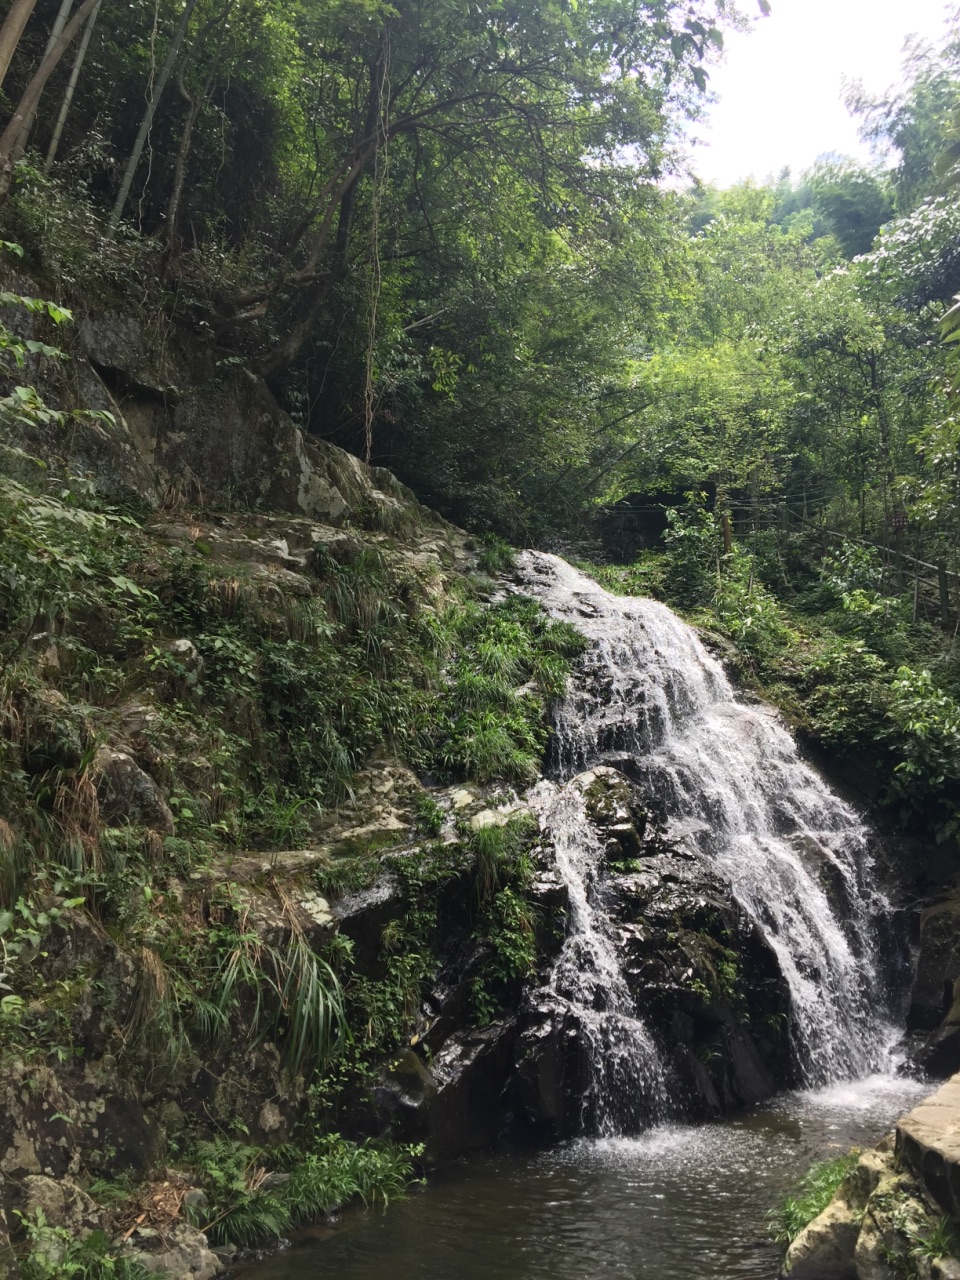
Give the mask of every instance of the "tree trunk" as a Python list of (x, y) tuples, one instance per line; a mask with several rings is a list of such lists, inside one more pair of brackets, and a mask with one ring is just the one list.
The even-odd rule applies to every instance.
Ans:
[[(74, 0), (61, 0), (61, 5), (53, 25), (45, 47), (45, 56), (55, 48), (62, 35)], [(25, 148), (34, 122), (39, 101), (39, 96), (33, 107), (25, 118), (12, 154), (12, 162), (15, 167)]]
[(187, 160), (190, 152), (193, 130), (206, 94), (193, 96), (186, 87), (181, 73), (177, 81), (178, 90), (188, 105), (188, 113), (184, 125), (178, 150), (172, 189), (166, 212), (165, 223), (165, 246), (161, 266), (161, 277), (166, 284), (171, 283), (172, 265), (175, 251), (179, 213), (186, 176)]
[(26, 24), (35, 8), (36, 0), (15, 0), (0, 29), (0, 86), (3, 81)]
[(732, 530), (729, 512), (725, 504), (720, 513), (723, 547), (725, 556), (731, 554), (733, 547), (733, 541)]
[(221, 13), (204, 27), (194, 43), (188, 58), (197, 52), (208, 32), (218, 21), (221, 25), (219, 39), (202, 92), (195, 96), (188, 91), (184, 77), (185, 68), (181, 67), (177, 77), (178, 90), (188, 105), (188, 114), (184, 124), (177, 156), (173, 185), (167, 208), (165, 222), (165, 246), (161, 264), (161, 279), (168, 284), (172, 283), (172, 263), (175, 255), (179, 214), (186, 177), (188, 160), (191, 148), (193, 131), (201, 110), (210, 99), (216, 70), (218, 65), (228, 18), (234, 1), (229, 0)]
[(47, 82), (72, 41), (99, 0), (84, 0), (71, 18), (54, 48), (47, 52), (27, 86), (15, 111), (0, 139), (0, 203), (8, 196), (13, 176), (13, 154), (25, 122), (35, 107)]
[(198, 0), (187, 0), (187, 4), (175, 33), (140, 126), (109, 221), (106, 236), (107, 240), (114, 238), (151, 125), (160, 99), (168, 81), (187, 30), (191, 16)]
[(880, 446), (884, 470), (884, 478), (887, 485), (892, 486), (894, 479), (894, 465), (893, 460), (890, 422), (885, 403), (877, 351), (870, 351), (867, 358), (870, 380), (870, 397), (876, 410), (880, 435)]
[(266, 378), (288, 367), (295, 359), (319, 319), (333, 286), (346, 276), (348, 268), (349, 235), (355, 204), (359, 176), (350, 186), (341, 201), (336, 243), (335, 261), (332, 270), (312, 289), (310, 299), (300, 318), (289, 331), (285, 338), (268, 353), (260, 364), (259, 370)]
[[(374, 138), (373, 146), (363, 146), (346, 176), (341, 192), (333, 268), (314, 288), (310, 300), (301, 316), (282, 341), (269, 351), (260, 364), (260, 373), (270, 376), (289, 366), (299, 353), (316, 323), (333, 285), (343, 279), (348, 269), (349, 240), (358, 188), (362, 175), (376, 155), (386, 134), (382, 127), (385, 44), (384, 36), (377, 58), (370, 65), (370, 96), (363, 136), (365, 140)], [(332, 220), (329, 209), (318, 239), (308, 260), (310, 271), (316, 270), (320, 255), (318, 244), (325, 241)]]
[(44, 172), (49, 173), (54, 163), (79, 77), (97, 19), (102, 0), (98, 0), (89, 16), (65, 92), (44, 164)]

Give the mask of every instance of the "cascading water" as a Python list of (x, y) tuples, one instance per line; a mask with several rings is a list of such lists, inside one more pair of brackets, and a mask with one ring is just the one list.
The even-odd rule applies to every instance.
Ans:
[(571, 1017), (586, 1051), (590, 1078), (585, 1105), (592, 1118), (592, 1126), (601, 1136), (613, 1136), (627, 1124), (634, 1129), (641, 1115), (657, 1119), (667, 1112), (667, 1079), (654, 1038), (639, 1016), (619, 962), (609, 917), (593, 892), (593, 876), (602, 854), (597, 832), (587, 817), (582, 793), (574, 786), (559, 787), (544, 781), (528, 797), (553, 837), (558, 867), (567, 888), (569, 906), (566, 938), (551, 975), (551, 987), (558, 1004)]
[(551, 771), (556, 781), (539, 784), (530, 797), (554, 840), (570, 903), (567, 939), (549, 981), (555, 999), (576, 1024), (590, 1061), (593, 1124), (602, 1133), (614, 1132), (619, 1122), (610, 1098), (644, 1096), (649, 1120), (664, 1116), (670, 1088), (662, 1056), (627, 986), (616, 947), (615, 928), (594, 885), (601, 849), (585, 813), (582, 793), (569, 779), (598, 764), (611, 763), (628, 771), (667, 812), (670, 838), (708, 859), (775, 955), (790, 992), (793, 1048), (806, 1085), (863, 1075), (880, 1067), (891, 1038), (880, 956), (880, 934), (891, 909), (874, 880), (866, 830), (855, 813), (799, 758), (794, 743), (769, 708), (740, 702), (718, 662), (707, 653), (694, 632), (664, 606), (651, 600), (614, 596), (555, 556), (529, 551), (519, 559), (522, 590), (539, 599), (551, 616), (573, 623), (590, 642), (578, 675), (558, 710)]

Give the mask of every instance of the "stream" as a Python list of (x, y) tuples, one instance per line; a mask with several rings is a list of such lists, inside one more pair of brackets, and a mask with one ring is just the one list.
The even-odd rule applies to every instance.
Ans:
[(334, 1226), (318, 1226), (299, 1235), (290, 1248), (257, 1265), (238, 1270), (238, 1280), (310, 1280), (327, 1275), (342, 1280), (579, 1280), (598, 1274), (642, 1280), (775, 1280), (780, 1254), (766, 1231), (767, 1214), (812, 1162), (880, 1139), (897, 1117), (933, 1088), (890, 1074), (878, 1074), (860, 1081), (784, 1095), (739, 1117), (701, 1126), (661, 1125), (635, 1138), (580, 1139), (544, 1152), (482, 1157), (444, 1169), (389, 1210), (350, 1211)]

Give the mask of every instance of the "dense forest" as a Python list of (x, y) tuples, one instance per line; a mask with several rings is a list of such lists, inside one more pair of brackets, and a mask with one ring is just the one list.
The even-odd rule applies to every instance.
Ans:
[(683, 121), (704, 110), (710, 62), (723, 47), (722, 25), (744, 21), (728, 5), (657, 3), (479, 7), (351, 4), (318, 10), (232, 3), (61, 10), (17, 3), (3, 27), (9, 124), (2, 138), (6, 232), (61, 300), (130, 288), (195, 327), (197, 336), (256, 364), (308, 429), (415, 479), (418, 493), (469, 526), (493, 528), (519, 541), (574, 527), (592, 505), (636, 492), (709, 490), (766, 525), (783, 513), (829, 512), (832, 527), (917, 552), (924, 560), (950, 560), (957, 540), (953, 427), (936, 327), (959, 285), (954, 200), (946, 184), (958, 59), (956, 47), (911, 49), (902, 89), (879, 101), (854, 96), (849, 105), (890, 166), (869, 170), (836, 156), (803, 175), (719, 191), (662, 180), (682, 171)]
[(854, 96), (849, 104), (885, 162), (872, 171), (836, 156), (804, 174), (718, 191), (680, 183), (684, 121), (704, 110), (710, 63), (723, 49), (722, 25), (745, 21), (726, 4), (614, 3), (478, 6), (344, 4), (318, 9), (243, 3), (71, 8), (20, 0), (3, 27), (9, 124), (1, 140), (6, 234), (61, 302), (121, 290), (194, 326), (198, 338), (254, 363), (309, 430), (396, 470), (426, 499), (471, 527), (493, 528), (519, 542), (575, 527), (592, 506), (635, 493), (707, 489), (758, 523), (828, 512), (831, 526), (956, 567), (955, 432), (936, 327), (958, 287), (955, 202), (937, 156), (949, 161), (958, 58), (955, 44), (909, 51), (902, 88), (879, 101)]
[[(960, 303), (960, 27), (937, 48), (909, 41), (899, 86), (876, 98), (852, 85), (847, 102), (876, 163), (825, 155), (810, 169), (719, 189), (699, 182), (687, 134), (711, 104), (710, 73), (729, 33), (766, 18), (722, 0), (294, 0), (12, 0), (0, 35), (0, 770), (0, 1084), (43, 1065), (46, 1110), (86, 1134), (87, 1062), (104, 1063), (105, 1134), (56, 1170), (100, 1189), (103, 1230), (89, 1274), (140, 1276), (109, 1243), (146, 1221), (186, 1223), (185, 1196), (203, 1188), (193, 1218), (226, 1259), (346, 1200), (399, 1193), (423, 1153), (422, 1133), (395, 1125), (402, 1146), (372, 1146), (374, 1095), (415, 1093), (443, 1040), (421, 1004), (432, 983), (457, 993), (457, 1027), (497, 1027), (561, 945), (564, 910), (538, 888), (543, 839), (517, 794), (541, 775), (554, 706), (586, 643), (571, 619), (550, 622), (533, 599), (499, 592), (519, 547), (559, 550), (612, 592), (664, 600), (692, 622), (738, 682), (778, 705), (805, 751), (852, 786), (884, 830), (944, 853), (953, 875), (960, 822)], [(263, 413), (277, 475), (304, 438), (336, 504), (317, 511), (184, 484), (164, 455), (166, 489), (107, 496), (81, 465), (54, 466), (60, 443), (130, 415), (131, 436), (231, 373)], [(671, 904), (660, 945), (691, 1029), (683, 1054), (710, 1116), (747, 1100), (724, 1056), (744, 1026), (775, 1069), (768, 1093), (799, 1081), (786, 1046), (790, 1004), (757, 958), (755, 991), (732, 944), (743, 923), (729, 903), (700, 919)], [(590, 802), (628, 842), (603, 874), (629, 878), (641, 857), (670, 858), (659, 813), (600, 780)], [(16, 1187), (14, 1243), (32, 1280), (71, 1274), (76, 1223), (54, 1227)], [(155, 368), (100, 360), (75, 335), (93, 315), (160, 352)], [(370, 939), (334, 925), (328, 904), (378, 885), (385, 865), (393, 894)], [(101, 400), (66, 395), (52, 370), (83, 365)], [(900, 876), (916, 895), (933, 860), (920, 853)], [(179, 1161), (175, 1179), (143, 1183), (167, 1160)], [(208, 430), (220, 403), (189, 421)]]
[[(558, 3), (496, 6), (340, 4), (323, 9), (229, 2), (59, 10), (42, 0), (14, 5), (3, 29), (9, 125), (0, 142), (5, 185), (3, 228), (38, 288), (66, 307), (96, 298), (185, 325), (200, 345), (258, 370), (303, 429), (391, 469), (456, 524), (522, 544), (581, 541), (584, 556), (628, 560), (651, 543), (666, 553), (635, 569), (632, 585), (709, 614), (771, 691), (821, 743), (880, 751), (889, 764), (891, 796), (945, 836), (952, 830), (960, 723), (958, 673), (949, 644), (960, 604), (960, 479), (950, 307), (960, 286), (960, 228), (954, 183), (959, 45), (908, 45), (900, 88), (874, 100), (853, 87), (848, 105), (879, 156), (874, 168), (827, 156), (808, 172), (716, 190), (685, 179), (684, 125), (708, 106), (710, 62), (722, 53), (724, 28), (748, 20), (725, 3)], [(799, 636), (793, 662), (782, 657), (799, 616), (820, 627), (829, 614), (828, 637)]]

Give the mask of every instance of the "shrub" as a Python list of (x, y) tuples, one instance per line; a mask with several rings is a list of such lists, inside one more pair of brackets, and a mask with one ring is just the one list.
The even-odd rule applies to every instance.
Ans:
[(715, 589), (718, 560), (720, 552), (719, 534), (714, 516), (701, 505), (684, 510), (673, 508), (667, 511), (668, 526), (663, 536), (668, 566), (666, 581), (669, 592), (680, 604), (690, 607), (704, 604), (711, 600)]
[(480, 782), (507, 781), (525, 785), (535, 778), (547, 739), (546, 702), (564, 689), (572, 657), (583, 649), (584, 640), (570, 625), (552, 622), (535, 601), (515, 595), (486, 608), (474, 603), (452, 609), (447, 621), (449, 649), (453, 656), (446, 670), (447, 684), (435, 704), (425, 706), (424, 745), (415, 762), (449, 777), (463, 776)]
[[(244, 1248), (274, 1239), (298, 1224), (314, 1219), (358, 1197), (368, 1206), (378, 1201), (385, 1205), (403, 1194), (413, 1175), (414, 1161), (422, 1149), (418, 1147), (383, 1146), (369, 1141), (357, 1144), (332, 1134), (319, 1139), (307, 1152), (291, 1143), (272, 1152), (224, 1138), (199, 1143), (184, 1159), (208, 1197), (208, 1206), (191, 1214), (214, 1245), (230, 1242)], [(267, 1170), (271, 1165), (287, 1175), (284, 1179), (271, 1178)]]

